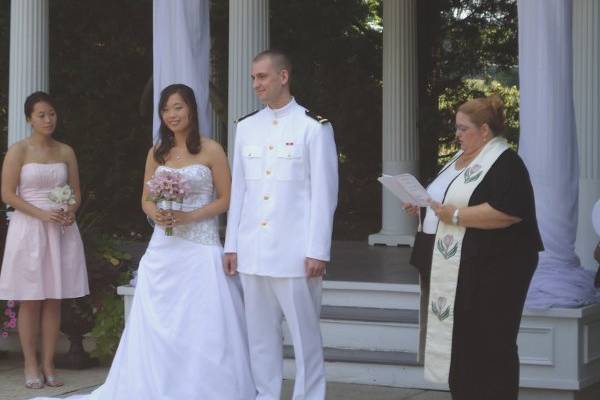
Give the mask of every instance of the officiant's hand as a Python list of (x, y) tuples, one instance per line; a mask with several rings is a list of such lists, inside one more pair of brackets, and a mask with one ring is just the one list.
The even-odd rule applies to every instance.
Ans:
[(452, 217), (456, 208), (456, 207), (449, 205), (443, 205), (440, 203), (435, 201), (431, 203), (431, 207), (434, 211), (439, 220), (447, 224), (452, 224)]
[(306, 272), (308, 277), (319, 277), (324, 275), (326, 266), (326, 262), (324, 261), (312, 258), (306, 257), (305, 262), (305, 266)]
[(237, 274), (237, 253), (225, 253), (224, 255), (223, 262), (223, 266), (224, 270), (227, 275), (232, 276)]
[(419, 207), (415, 205), (409, 203), (405, 203), (402, 207), (404, 211), (408, 214), (412, 216), (417, 216), (419, 212)]

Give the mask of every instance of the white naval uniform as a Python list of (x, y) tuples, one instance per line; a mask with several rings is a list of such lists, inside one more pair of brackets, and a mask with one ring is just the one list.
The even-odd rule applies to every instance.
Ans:
[(306, 114), (306, 110), (292, 99), (285, 107), (275, 110), (268, 107), (239, 121), (237, 127), (234, 151), (232, 190), (224, 249), (226, 253), (237, 253), (238, 268), (244, 289), (245, 304), (252, 369), (260, 400), (280, 400), (282, 373), (282, 342), (281, 322), (284, 315), (292, 334), (297, 370), (293, 399), (320, 400), (325, 398), (325, 381), (321, 334), (319, 326), (322, 278), (306, 278), (305, 261), (307, 257), (329, 262), (334, 211), (337, 205), (338, 183), (337, 155), (331, 123), (322, 123)]

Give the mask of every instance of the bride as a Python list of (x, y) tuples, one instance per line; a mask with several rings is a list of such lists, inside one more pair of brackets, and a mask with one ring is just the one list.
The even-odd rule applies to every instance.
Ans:
[[(142, 199), (142, 210), (157, 224), (147, 249), (140, 262), (136, 290), (130, 315), (106, 381), (89, 396), (74, 396), (69, 399), (110, 400), (226, 400), (241, 400), (254, 399), (256, 395), (250, 371), (240, 286), (237, 280), (224, 274), (222, 267), (222, 249), (218, 233), (217, 216), (228, 209), (230, 190), (230, 174), (225, 153), (219, 144), (199, 135), (196, 100), (192, 88), (177, 83), (167, 87), (162, 91), (159, 103), (161, 122), (159, 143), (148, 152), (144, 181), (148, 181), (154, 173), (163, 170), (177, 171), (184, 176), (192, 188), (192, 195), (185, 199), (183, 211), (166, 212), (158, 210), (154, 203), (147, 201), (148, 190), (145, 184)], [(173, 227), (173, 236), (166, 236), (164, 227)]]

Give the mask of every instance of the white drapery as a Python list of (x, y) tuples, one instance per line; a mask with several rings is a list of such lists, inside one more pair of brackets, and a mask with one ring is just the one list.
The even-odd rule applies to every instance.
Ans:
[(182, 83), (191, 87), (194, 91), (198, 107), (198, 113), (200, 132), (204, 135), (212, 137), (210, 116), (209, 93), (210, 39), (209, 0), (153, 0), (153, 68), (154, 104), (153, 137), (155, 143), (158, 138), (158, 130), (160, 123), (157, 107), (161, 90), (168, 85), (175, 83)]
[(576, 307), (600, 300), (600, 294), (593, 287), (593, 273), (582, 268), (575, 252), (575, 243), (577, 227), (579, 166), (573, 102), (572, 67), (572, 2), (568, 0), (518, 0), (520, 104), (520, 124), (521, 128), (519, 152), (528, 167), (535, 193), (537, 217), (545, 249), (540, 255), (539, 263), (531, 284), (526, 304), (528, 308)]

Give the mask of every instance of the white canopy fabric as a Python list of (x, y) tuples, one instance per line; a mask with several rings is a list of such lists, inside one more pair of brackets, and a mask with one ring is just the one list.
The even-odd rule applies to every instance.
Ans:
[(582, 268), (575, 252), (577, 224), (579, 181), (578, 154), (573, 97), (572, 72), (572, 0), (518, 0), (518, 7), (520, 102), (520, 133), (519, 153), (528, 167), (535, 193), (537, 217), (545, 249), (540, 255), (538, 267), (533, 278), (526, 302), (527, 308), (576, 307), (600, 301), (600, 292), (593, 288), (593, 273)]
[(161, 90), (168, 85), (175, 83), (182, 83), (191, 87), (194, 91), (198, 106), (199, 127), (202, 134), (206, 136), (212, 137), (210, 118), (209, 94), (210, 40), (209, 0), (153, 0), (153, 67), (154, 101), (153, 138), (157, 142), (160, 123), (157, 107)]

